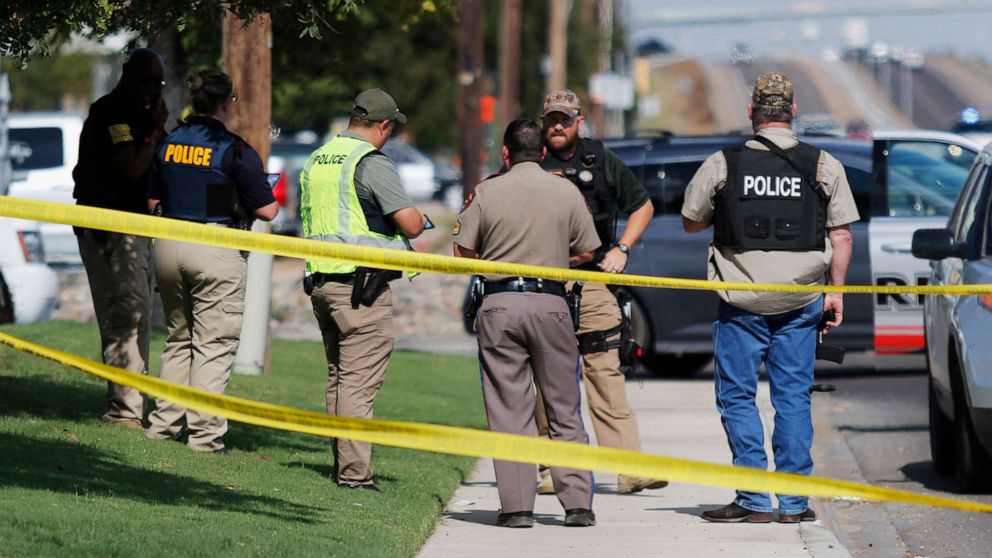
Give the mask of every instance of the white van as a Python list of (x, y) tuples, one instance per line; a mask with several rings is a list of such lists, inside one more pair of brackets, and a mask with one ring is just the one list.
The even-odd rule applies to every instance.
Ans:
[[(9, 114), (8, 121), (13, 178), (8, 192), (10, 196), (69, 204), (74, 204), (72, 171), (78, 159), (79, 141), (84, 119), (78, 114), (51, 112)], [(81, 264), (77, 241), (70, 226), (52, 223), (41, 223), (41, 233), (45, 243), (47, 262), (54, 264)]]

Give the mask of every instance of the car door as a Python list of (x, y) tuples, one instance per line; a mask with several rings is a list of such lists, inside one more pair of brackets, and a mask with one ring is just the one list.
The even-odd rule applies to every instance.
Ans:
[[(914, 231), (921, 228), (940, 228), (945, 226), (978, 152), (970, 143), (943, 136), (929, 137), (910, 136), (876, 139), (874, 145), (872, 217), (869, 227), (869, 244), (872, 278), (874, 285), (922, 285), (927, 283), (930, 273), (927, 262), (913, 257), (911, 253), (911, 240)], [(910, 295), (875, 295), (874, 300), (874, 345), (877, 354), (900, 354), (922, 350), (925, 345), (922, 311), (923, 297)]]
[[(952, 315), (960, 296), (943, 294), (930, 297), (926, 300), (925, 324), (930, 354), (931, 373), (940, 385), (949, 393), (950, 381), (948, 367), (949, 353), (954, 347), (948, 341), (955, 336)], [(989, 158), (987, 154), (982, 154), (974, 166), (970, 177), (948, 225), (954, 236), (955, 242), (965, 242), (976, 220), (983, 187), (988, 182), (989, 168)], [(931, 263), (932, 272), (930, 278), (934, 285), (961, 285), (964, 262), (961, 258), (948, 257)]]

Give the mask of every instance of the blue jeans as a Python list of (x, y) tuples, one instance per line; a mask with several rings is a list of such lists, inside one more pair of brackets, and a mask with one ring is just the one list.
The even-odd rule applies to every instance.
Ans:
[[(809, 475), (814, 467), (810, 451), (813, 438), (809, 390), (812, 384), (817, 333), (816, 327), (822, 315), (823, 302), (822, 297), (804, 308), (776, 315), (760, 315), (743, 310), (721, 301), (714, 327), (715, 369), (715, 385), (717, 405), (733, 456), (733, 465), (766, 470), (768, 462), (764, 446), (764, 432), (755, 399), (760, 365), (764, 362), (770, 386), (771, 401), (775, 410), (774, 429), (772, 440), (776, 471)], [(769, 494), (737, 491), (736, 504), (756, 512), (772, 512)], [(777, 494), (780, 514), (800, 514), (808, 508), (808, 497)]]

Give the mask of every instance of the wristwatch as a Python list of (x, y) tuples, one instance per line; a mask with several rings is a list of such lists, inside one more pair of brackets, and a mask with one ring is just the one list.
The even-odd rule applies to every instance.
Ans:
[(621, 243), (620, 243), (616, 245), (622, 254), (623, 253), (626, 255), (630, 254), (629, 253), (629, 249), (628, 245)]

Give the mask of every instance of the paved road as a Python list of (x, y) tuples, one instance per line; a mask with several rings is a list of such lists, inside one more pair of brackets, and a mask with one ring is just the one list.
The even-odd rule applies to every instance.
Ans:
[[(914, 73), (912, 86), (913, 102), (913, 120), (916, 125), (922, 128), (948, 130), (952, 124), (958, 117), (967, 104), (943, 77), (925, 67)], [(900, 99), (900, 80), (894, 79), (894, 99)]]
[[(832, 438), (841, 440), (853, 457), (859, 474), (868, 482), (881, 486), (946, 496), (969, 498), (992, 504), (992, 496), (967, 496), (956, 494), (952, 479), (934, 476), (930, 461), (927, 407), (927, 375), (921, 371), (911, 372), (892, 371), (877, 373), (864, 367), (854, 366), (841, 371), (818, 374), (818, 380), (835, 384), (838, 391), (829, 395), (817, 395), (814, 404), (819, 427), (817, 444), (820, 455), (841, 455), (834, 447), (832, 452), (824, 450)], [(830, 506), (842, 539), (855, 556), (902, 556), (897, 550), (908, 549), (911, 556), (942, 557), (984, 557), (992, 554), (992, 516), (931, 508), (897, 505), (835, 503)], [(841, 473), (845, 465), (839, 457), (817, 465), (819, 474)], [(871, 528), (865, 528), (868, 521), (877, 521)], [(903, 543), (886, 536), (886, 530)], [(823, 430), (828, 424), (831, 431)]]

